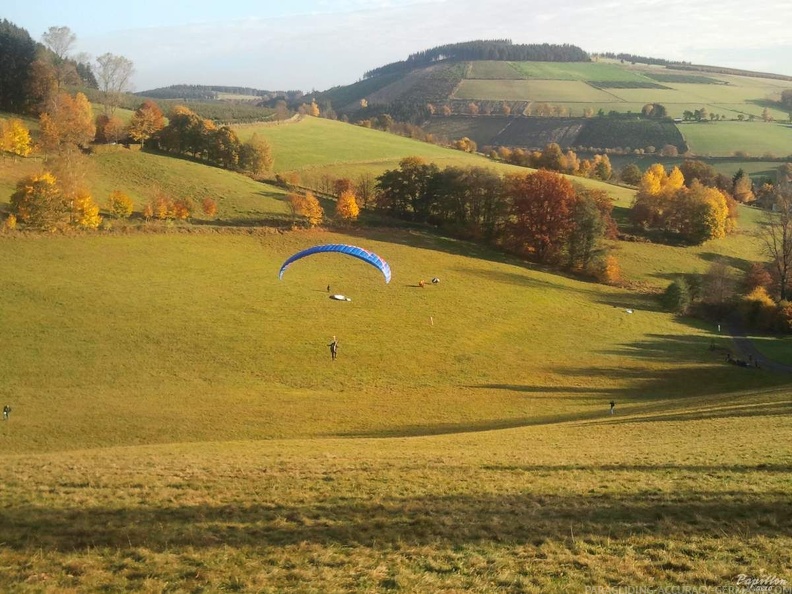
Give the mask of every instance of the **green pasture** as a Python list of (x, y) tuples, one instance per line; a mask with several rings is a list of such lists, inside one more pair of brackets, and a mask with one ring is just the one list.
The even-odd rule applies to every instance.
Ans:
[(665, 289), (678, 275), (704, 273), (715, 260), (724, 261), (732, 269), (735, 279), (739, 279), (748, 269), (752, 262), (764, 262), (766, 258), (763, 253), (760, 241), (756, 236), (757, 222), (761, 215), (759, 210), (741, 205), (739, 209), (738, 231), (726, 238), (707, 242), (700, 246), (681, 247), (635, 242), (620, 242), (614, 246), (616, 250), (614, 254), (618, 259), (625, 278), (659, 290)]
[(495, 81), (467, 79), (462, 81), (451, 99), (466, 100), (530, 101), (555, 103), (568, 101), (585, 102), (605, 102), (614, 98), (611, 92), (594, 88), (581, 81), (575, 80), (499, 80)]
[[(161, 233), (67, 237), (7, 235), (0, 237), (2, 352), (0, 393), (13, 412), (0, 428), (5, 457), (0, 473), (1, 589), (8, 591), (290, 591), (581, 592), (588, 586), (731, 584), (738, 573), (789, 576), (792, 514), (785, 495), (791, 486), (789, 376), (726, 365), (720, 352), (731, 345), (714, 327), (662, 313), (653, 299), (640, 293), (564, 278), (475, 245), (408, 231), (201, 232), (179, 233), (177, 228)], [(320, 255), (297, 262), (278, 281), (280, 262), (299, 248), (332, 241), (360, 244), (388, 259), (394, 273), (390, 285), (368, 265), (342, 256)], [(670, 248), (645, 255), (640, 272), (657, 278), (706, 260), (706, 254)], [(340, 339), (339, 359), (332, 363), (326, 345), (334, 334)], [(345, 304), (328, 299), (326, 284), (353, 299)], [(416, 281), (434, 276), (442, 282), (420, 289)]]
[(457, 158), (472, 164), (486, 162), (482, 157), (466, 154), (446, 148), (374, 130), (330, 120), (307, 117), (297, 122), (284, 124), (279, 126), (263, 125), (247, 125), (234, 127), (241, 139), (245, 140), (257, 133), (272, 145), (276, 172), (299, 170), (306, 167), (312, 167), (387, 160), (397, 160), (409, 156), (420, 156), (430, 160), (437, 158)]
[[(736, 575), (771, 575), (792, 581), (792, 535), (789, 375), (727, 365), (722, 354), (734, 345), (713, 325), (664, 313), (653, 295), (679, 274), (701, 272), (721, 257), (737, 272), (762, 256), (754, 235), (758, 211), (740, 208), (740, 234), (693, 248), (619, 242), (615, 251), (627, 286), (611, 287), (566, 277), (481, 246), (414, 230), (348, 228), (281, 232), (249, 223), (289, 219), (281, 190), (234, 173), (181, 159), (106, 146), (87, 159), (86, 177), (97, 200), (119, 188), (141, 205), (154, 191), (219, 201), (219, 224), (158, 224), (66, 236), (11, 232), (0, 234), (0, 379), (0, 398), (13, 409), (9, 420), (0, 422), (4, 459), (0, 472), (0, 590), (12, 592), (386, 592), (567, 593), (596, 587), (733, 585)], [(484, 165), (502, 172), (530, 172), (476, 156), (329, 120), (306, 118), (298, 123), (236, 128), (244, 140), (257, 131), (272, 144), (277, 171), (298, 171), (302, 179), (376, 174), (405, 156), (421, 155), (441, 165)], [(322, 254), (296, 262), (278, 279), (279, 266), (292, 252), (319, 243), (351, 243), (372, 250), (388, 260), (394, 275), (388, 285), (376, 269), (350, 257)], [(18, 178), (41, 167), (38, 159), (0, 160), (0, 201)], [(620, 211), (630, 205), (635, 189), (571, 178), (610, 193)], [(763, 352), (792, 365), (792, 350), (786, 342), (757, 336)], [(334, 335), (340, 340), (338, 361), (331, 361), (327, 345)], [(329, 300), (327, 285), (353, 301)]]
[(509, 80), (525, 78), (522, 72), (519, 71), (512, 62), (496, 61), (472, 61), (465, 77), (467, 79)]
[[(749, 378), (732, 368), (713, 367), (705, 348), (709, 330), (677, 321), (641, 295), (537, 271), (483, 248), (415, 233), (384, 231), (347, 236), (318, 232), (279, 234), (150, 234), (2, 240), (4, 352), (0, 362), (3, 395), (17, 403), (16, 438), (6, 444), (6, 451), (24, 452), (184, 441), (290, 438), (351, 435), (413, 435), (517, 425), (553, 415), (585, 416), (604, 398), (618, 396), (625, 406), (778, 383), (775, 377)], [(294, 264), (280, 282), (276, 270), (290, 253), (314, 243), (360, 243), (387, 259), (395, 274), (388, 286), (375, 269), (345, 258), (324, 255)], [(683, 254), (676, 270), (668, 270), (670, 257), (640, 267), (646, 275), (690, 270), (690, 254)], [(326, 345), (337, 334), (342, 343), (340, 359), (331, 366)], [(327, 299), (326, 284), (354, 300), (343, 304)], [(418, 288), (418, 280), (439, 276), (441, 285)], [(650, 352), (677, 352), (673, 361)], [(640, 315), (625, 314), (624, 307), (641, 310)], [(708, 378), (690, 386), (693, 375)]]
[(756, 121), (752, 122), (723, 121), (719, 122), (689, 123), (678, 126), (694, 153), (699, 155), (728, 156), (737, 151), (744, 151), (747, 155), (760, 157), (766, 154), (782, 157), (792, 153), (792, 126), (771, 122)]
[(638, 73), (631, 71), (616, 64), (592, 62), (588, 63), (580, 62), (513, 62), (513, 66), (521, 73), (523, 78), (547, 80), (602, 81), (646, 81), (647, 78)]
[[(121, 190), (135, 201), (136, 209), (140, 209), (160, 191), (174, 198), (192, 198), (198, 205), (206, 197), (213, 199), (218, 205), (217, 218), (233, 220), (238, 219), (254, 220), (285, 218), (289, 210), (284, 201), (285, 194), (283, 190), (256, 181), (244, 175), (189, 160), (116, 147), (103, 147), (89, 162), (91, 189), (98, 204), (103, 207), (112, 191)], [(196, 218), (203, 217), (198, 211)]]

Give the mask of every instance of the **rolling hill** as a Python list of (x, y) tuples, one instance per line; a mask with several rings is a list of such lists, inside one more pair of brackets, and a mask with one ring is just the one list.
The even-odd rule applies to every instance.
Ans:
[[(739, 271), (763, 256), (754, 236), (758, 211), (741, 206), (741, 233), (694, 248), (624, 242), (615, 245), (629, 286), (611, 287), (565, 277), (483, 246), (440, 236), (429, 230), (355, 227), (291, 231), (281, 188), (201, 163), (112, 146), (91, 154), (85, 176), (98, 203), (114, 188), (131, 194), (138, 210), (153, 192), (219, 200), (219, 220), (198, 217), (192, 224), (155, 223), (70, 235), (0, 232), (1, 397), (13, 410), (0, 429), (5, 461), (0, 469), (0, 590), (20, 592), (117, 591), (406, 592), (580, 592), (590, 587), (731, 585), (738, 574), (787, 576), (792, 529), (788, 436), (792, 432), (788, 373), (726, 365), (722, 353), (736, 347), (715, 325), (663, 312), (652, 294), (676, 275), (702, 272), (718, 257)], [(415, 154), (436, 162), (526, 172), (472, 155), (338, 122), (307, 117), (287, 124), (238, 126), (240, 137), (263, 134), (273, 146), (277, 173), (298, 173), (302, 180), (378, 173)], [(323, 255), (295, 263), (280, 281), (276, 272), (287, 256), (311, 244), (336, 242), (365, 246), (387, 259), (394, 273), (390, 284), (356, 260)], [(41, 167), (40, 158), (0, 161), (0, 199), (4, 204), (18, 178)], [(791, 362), (789, 340), (756, 336), (761, 351)], [(583, 180), (610, 191), (619, 209), (629, 206), (634, 190)], [(332, 363), (326, 345), (334, 334), (341, 340), (339, 359)], [(353, 299), (343, 303), (328, 299), (327, 285)], [(435, 276), (442, 282), (421, 289), (417, 281)]]
[[(781, 92), (792, 88), (792, 77), (677, 63), (645, 64), (596, 56), (585, 62), (458, 59), (450, 58), (399, 70), (383, 67), (357, 83), (313, 95), (319, 103), (331, 103), (336, 110), (356, 118), (389, 110), (398, 117), (411, 117), (433, 134), (453, 139), (468, 136), (482, 146), (503, 146), (544, 147), (548, 138), (562, 142), (564, 147), (589, 147), (630, 152), (669, 145), (698, 156), (727, 156), (739, 151), (755, 157), (770, 155), (783, 158), (792, 153), (792, 127), (788, 126), (789, 110), (780, 103)], [(659, 122), (637, 117), (646, 104), (663, 104), (669, 119)], [(705, 121), (686, 121), (682, 127), (677, 125), (686, 114), (705, 109)], [(615, 135), (612, 128), (616, 125), (626, 128)]]

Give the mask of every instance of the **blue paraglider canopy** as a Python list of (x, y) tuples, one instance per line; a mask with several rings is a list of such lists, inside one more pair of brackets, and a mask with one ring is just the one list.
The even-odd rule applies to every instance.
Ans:
[(327, 244), (323, 245), (318, 245), (301, 251), (288, 258), (283, 264), (279, 272), (279, 279), (281, 279), (287, 267), (295, 261), (307, 256), (315, 254), (328, 252), (345, 254), (359, 259), (377, 268), (384, 275), (386, 283), (389, 283), (391, 279), (391, 271), (389, 265), (381, 258), (375, 254), (357, 246), (342, 244)]

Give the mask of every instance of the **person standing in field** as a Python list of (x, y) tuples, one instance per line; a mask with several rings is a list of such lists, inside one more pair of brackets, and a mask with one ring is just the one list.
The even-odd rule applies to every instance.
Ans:
[(5, 405), (3, 409), (3, 420), (5, 421), (9, 419), (11, 408), (9, 405)]
[(615, 401), (611, 400), (610, 403), (610, 414), (613, 415), (614, 413), (615, 405)]
[(330, 349), (331, 357), (333, 361), (337, 359), (338, 341), (335, 335), (333, 338), (332, 342), (328, 345)]

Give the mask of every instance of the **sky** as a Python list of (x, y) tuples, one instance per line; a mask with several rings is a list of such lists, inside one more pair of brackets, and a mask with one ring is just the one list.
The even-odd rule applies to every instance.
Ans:
[(68, 26), (78, 37), (71, 54), (85, 53), (92, 59), (107, 52), (126, 57), (134, 63), (133, 90), (142, 91), (174, 84), (226, 85), (271, 90), (319, 91), (360, 80), (366, 71), (405, 58), (412, 53), (440, 45), (477, 39), (509, 39), (515, 43), (568, 43), (590, 52), (621, 52), (666, 59), (792, 75), (792, 1), (769, 0), (753, 5), (742, 0), (319, 0), (193, 0), (142, 0), (112, 4), (90, 0), (10, 0), (10, 6), (0, 7), (0, 16), (27, 30), (35, 41), (51, 26)]

